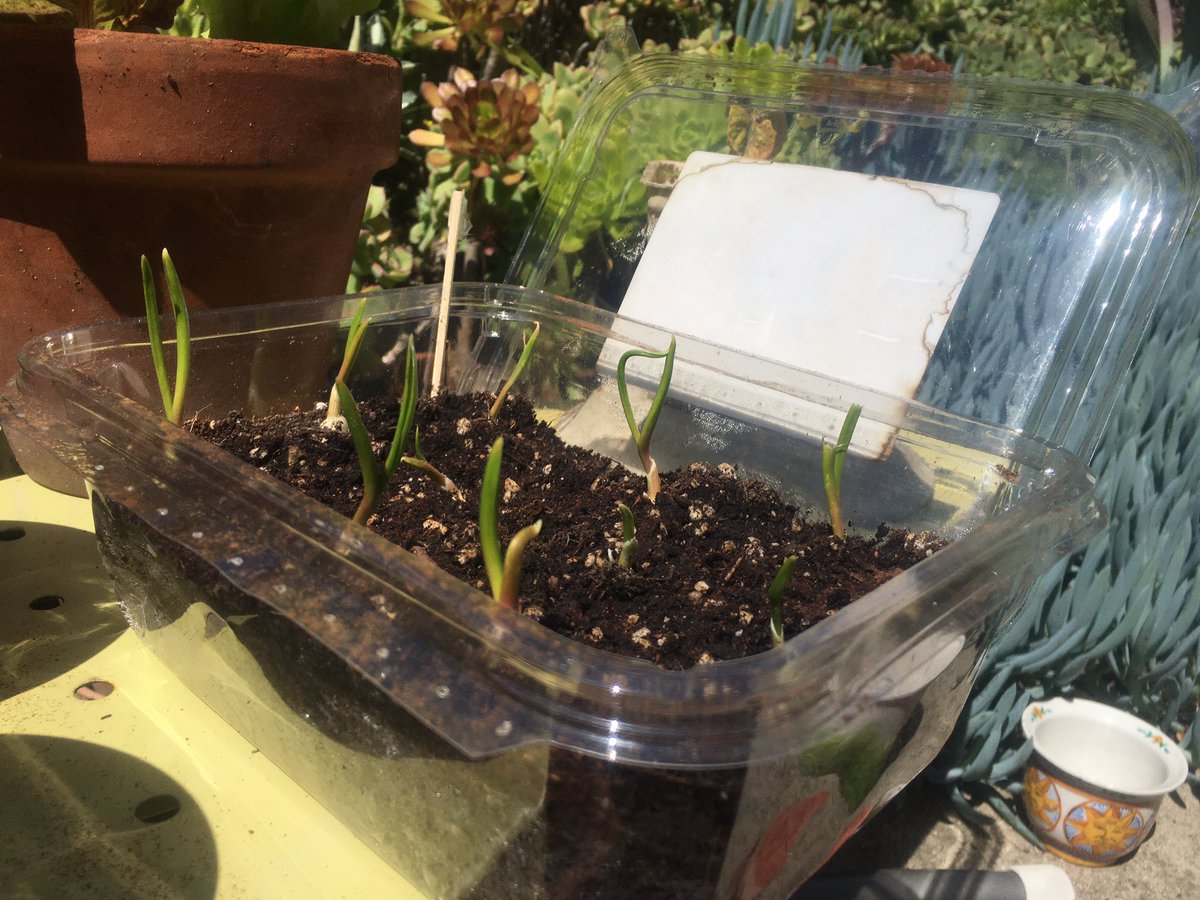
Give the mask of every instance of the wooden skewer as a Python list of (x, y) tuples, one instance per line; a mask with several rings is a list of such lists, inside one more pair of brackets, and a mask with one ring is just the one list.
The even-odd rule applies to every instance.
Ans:
[(445, 348), (447, 336), (451, 290), (454, 278), (458, 243), (461, 226), (464, 191), (458, 190), (452, 194), (449, 208), (446, 259), (440, 301), (431, 383), (431, 398), (436, 397), (441, 388), (445, 362)]

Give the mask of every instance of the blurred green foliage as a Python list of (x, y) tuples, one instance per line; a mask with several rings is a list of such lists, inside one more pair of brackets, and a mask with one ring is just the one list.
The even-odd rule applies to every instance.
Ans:
[(869, 64), (887, 66), (895, 56), (915, 51), (941, 54), (949, 61), (963, 60), (963, 70), (973, 74), (1106, 85), (1131, 89), (1137, 81), (1137, 68), (1123, 33), (1124, 5), (1120, 0), (850, 0), (821, 4), (810, 0), (801, 4), (818, 24), (832, 19), (834, 34), (852, 36)]
[(960, 14), (961, 27), (947, 38), (946, 55), (964, 58), (966, 70), (978, 75), (1001, 75), (1015, 78), (1102, 85), (1131, 89), (1144, 86), (1121, 29), (1123, 6), (1119, 0), (1016, 0), (1002, 3), (993, 1), (971, 5)]
[(0, 20), (45, 25), (52, 27), (69, 27), (121, 31), (151, 31), (170, 23), (174, 7), (178, 4), (178, 0), (0, 0)]
[(210, 37), (315, 47), (334, 47), (343, 43), (342, 28), (348, 17), (371, 10), (376, 0), (196, 0), (208, 20)]

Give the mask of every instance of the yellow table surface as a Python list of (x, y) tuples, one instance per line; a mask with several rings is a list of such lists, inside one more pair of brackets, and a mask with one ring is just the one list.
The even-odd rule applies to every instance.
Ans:
[[(419, 898), (423, 896), (181, 684), (127, 627), (95, 548), (88, 501), (49, 492), (21, 476), (0, 480), (0, 811), (0, 896), (7, 898), (283, 898)], [(76, 687), (97, 680), (114, 685), (111, 695), (89, 701), (75, 698)], [(46, 596), (63, 598), (60, 606), (39, 610), (30, 604)], [(156, 812), (179, 810), (164, 820)]]

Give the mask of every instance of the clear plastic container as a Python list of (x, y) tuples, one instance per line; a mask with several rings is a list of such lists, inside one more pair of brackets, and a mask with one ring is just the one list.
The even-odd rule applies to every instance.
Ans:
[[(847, 72), (813, 66), (748, 64), (701, 55), (650, 54), (626, 59), (614, 51), (598, 70), (507, 281), (618, 309), (672, 181), (660, 173), (697, 151), (741, 154), (737, 117), (754, 119), (783, 137), (773, 160), (997, 193), (1001, 202), (915, 397), (931, 406), (1022, 430), (1089, 458), (1197, 203), (1196, 149), (1176, 119), (1134, 94), (1072, 86), (878, 72)], [(737, 318), (743, 298), (729, 297), (728, 339), (756, 327)], [(746, 268), (787, 268), (793, 260), (766, 254), (735, 261)], [(713, 210), (716, 234), (696, 254), (721, 252), (722, 210)], [(794, 302), (808, 290), (806, 272), (796, 270), (793, 295), (778, 296), (778, 303)], [(803, 335), (796, 335), (796, 355), (783, 361), (806, 368)], [(1194, 104), (1175, 104), (1194, 129)], [(851, 228), (846, 252), (854, 253)]]
[[(665, 468), (700, 460), (731, 463), (776, 485), (792, 503), (820, 508), (819, 438), (853, 401), (864, 405), (861, 429), (881, 436), (891, 451), (852, 457), (846, 467), (848, 518), (939, 531), (954, 543), (771, 653), (674, 672), (568, 641), (186, 432), (163, 422), (142, 322), (124, 322), (60, 333), (24, 351), (21, 373), (0, 400), (0, 420), (13, 441), (49, 454), (89, 480), (102, 549), (132, 625), (195, 692), (431, 897), (786, 897), (872, 812), (919, 772), (943, 745), (965, 701), (982, 652), (1026, 585), (1103, 525), (1090, 474), (1075, 457), (1017, 433), (722, 350), (720, 371), (690, 362), (715, 350), (680, 337), (677, 370), (692, 390), (673, 391), (655, 437), (656, 456)], [(595, 447), (628, 446), (605, 345), (665, 346), (669, 336), (591, 307), (521, 288), (459, 285), (451, 309), (449, 387), (495, 391), (515, 360), (530, 322), (541, 322), (540, 350), (518, 387), (561, 432)], [(325, 399), (328, 374), (357, 301), (342, 298), (194, 315), (190, 408), (209, 418), (231, 410), (280, 411)], [(417, 288), (371, 295), (366, 311), (384, 342), (414, 334), (427, 386), (437, 289)], [(705, 385), (721, 387), (719, 404), (705, 404)]]

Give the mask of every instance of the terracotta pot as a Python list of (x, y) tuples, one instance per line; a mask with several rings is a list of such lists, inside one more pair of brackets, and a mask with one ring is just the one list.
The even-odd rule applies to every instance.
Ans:
[(371, 176), (395, 161), (401, 141), (401, 72), (396, 62), (383, 56), (272, 45), (145, 35), (0, 26), (0, 385), (16, 370), (16, 351), (31, 338), (51, 329), (144, 313), (138, 262), (142, 253), (156, 260), (163, 247), (170, 248), (194, 310), (343, 293)]

